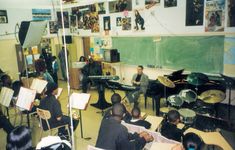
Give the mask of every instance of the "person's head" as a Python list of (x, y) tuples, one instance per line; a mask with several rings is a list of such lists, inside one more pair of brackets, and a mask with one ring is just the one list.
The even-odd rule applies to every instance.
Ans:
[(134, 107), (131, 112), (132, 117), (136, 119), (140, 118), (141, 112), (140, 108), (138, 107)]
[(2, 76), (1, 79), (2, 83), (4, 87), (10, 87), (12, 83), (12, 81), (9, 75), (6, 74)]
[(82, 56), (79, 58), (80, 63), (81, 62), (86, 62), (86, 57)]
[(93, 58), (91, 58), (87, 61), (89, 61), (89, 64), (93, 64), (94, 62)]
[(58, 91), (58, 85), (57, 84), (53, 82), (49, 82), (46, 87), (46, 91), (45, 94), (49, 96), (50, 95), (57, 95)]
[(114, 93), (111, 97), (112, 106), (113, 105), (114, 105), (121, 102), (121, 97), (118, 93)]
[(20, 127), (17, 127), (10, 132), (11, 133), (7, 135), (7, 141), (6, 150), (31, 150), (32, 148), (32, 142), (31, 133), (29, 129), (27, 127), (23, 126), (18, 126)]
[(46, 71), (46, 65), (44, 60), (43, 59), (39, 59), (35, 61), (35, 68), (37, 73), (44, 72)]
[(204, 144), (204, 142), (202, 140), (197, 134), (191, 132), (186, 134), (183, 136), (183, 142), (182, 142), (185, 149), (186, 150), (201, 150)]
[(13, 96), (16, 96), (14, 97), (18, 96), (20, 89), (23, 85), (24, 84), (20, 81), (14, 81), (12, 85), (12, 88), (14, 92)]
[(56, 56), (52, 56), (52, 61), (54, 61), (58, 58)]
[(137, 72), (138, 74), (142, 74), (143, 73), (143, 69), (144, 69), (142, 65), (139, 65), (137, 68)]
[(180, 115), (178, 111), (176, 110), (170, 110), (167, 115), (167, 120), (171, 123), (177, 125), (180, 121)]
[(123, 104), (119, 103), (115, 104), (112, 108), (112, 116), (116, 118), (120, 121), (121, 121), (126, 112), (125, 106)]

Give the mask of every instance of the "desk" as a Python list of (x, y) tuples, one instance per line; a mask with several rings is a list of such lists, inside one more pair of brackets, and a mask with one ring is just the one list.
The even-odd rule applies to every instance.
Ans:
[(219, 132), (205, 132), (192, 128), (187, 129), (184, 133), (185, 134), (191, 132), (195, 133), (200, 136), (205, 143), (205, 144), (212, 145), (217, 145), (224, 149), (225, 150), (232, 150), (232, 148), (224, 138)]
[(177, 145), (176, 144), (164, 143), (153, 142), (153, 143), (150, 148), (150, 150), (159, 150), (157, 149), (162, 150), (172, 150), (173, 147)]

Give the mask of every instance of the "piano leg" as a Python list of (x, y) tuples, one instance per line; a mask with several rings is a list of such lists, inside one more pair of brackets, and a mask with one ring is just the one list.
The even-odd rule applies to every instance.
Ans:
[(103, 110), (107, 108), (113, 106), (105, 100), (105, 89), (103, 84), (101, 83), (99, 84), (98, 85), (98, 101), (95, 103), (90, 105), (97, 108), (101, 110), (103, 114)]

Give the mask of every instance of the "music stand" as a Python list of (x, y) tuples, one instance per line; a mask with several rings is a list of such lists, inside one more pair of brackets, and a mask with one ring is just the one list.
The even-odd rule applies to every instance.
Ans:
[(96, 103), (90, 104), (90, 105), (99, 109), (101, 109), (101, 112), (103, 116), (104, 110), (105, 109), (112, 106), (112, 104), (108, 103), (105, 98), (105, 85), (108, 79), (104, 79), (100, 78), (101, 79), (95, 79), (95, 83), (96, 81), (98, 88), (97, 86), (98, 92), (98, 101)]

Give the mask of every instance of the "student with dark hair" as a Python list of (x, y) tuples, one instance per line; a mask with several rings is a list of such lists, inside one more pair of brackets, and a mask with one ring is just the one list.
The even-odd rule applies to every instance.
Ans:
[(191, 132), (186, 134), (183, 136), (183, 143), (182, 141), (185, 150), (201, 150), (205, 145), (201, 138), (196, 134)]
[(144, 128), (149, 129), (151, 127), (151, 123), (149, 123), (149, 122), (142, 119), (141, 118), (141, 111), (139, 107), (134, 107), (131, 112), (132, 118), (128, 123), (139, 126), (146, 127)]
[[(121, 97), (118, 93), (114, 93), (111, 97), (112, 106), (114, 106), (116, 104), (120, 104), (121, 102)], [(125, 107), (125, 114), (123, 118), (123, 121), (128, 122), (130, 121), (131, 117), (130, 113), (126, 110), (126, 109)], [(107, 109), (104, 114), (104, 117), (102, 117), (106, 119), (112, 116), (112, 107), (108, 109)]]
[(35, 68), (38, 75), (40, 77), (45, 80), (49, 82), (54, 82), (54, 81), (52, 77), (47, 70), (46, 67), (45, 61), (43, 59), (39, 59), (35, 61)]
[[(56, 99), (55, 95), (57, 94), (58, 90), (58, 85), (54, 83), (48, 83), (46, 93), (45, 91), (46, 97), (41, 100), (40, 103), (39, 108), (50, 111), (51, 115), (51, 119), (50, 117), (49, 122), (51, 128), (56, 127), (63, 125), (69, 124), (69, 126), (71, 125), (70, 121), (70, 117), (68, 116), (63, 115), (61, 108), (61, 106), (60, 102)], [(67, 133), (64, 127), (59, 129), (59, 134), (66, 135), (67, 135)], [(79, 121), (74, 119), (73, 122), (73, 126), (75, 131), (77, 126), (79, 122)], [(47, 129), (47, 126), (45, 121), (42, 122), (44, 130), (45, 129)]]
[(167, 120), (163, 122), (160, 130), (160, 133), (167, 138), (170, 139), (181, 142), (181, 139), (183, 135), (183, 130), (182, 130), (178, 128), (177, 129), (177, 125), (180, 121), (180, 115), (178, 111), (176, 110), (170, 110), (167, 115)]
[(134, 86), (139, 90), (128, 92), (127, 93), (127, 97), (130, 103), (132, 103), (134, 102), (135, 107), (136, 106), (138, 106), (138, 99), (140, 95), (141, 94), (145, 94), (148, 86), (149, 80), (147, 75), (143, 73), (143, 69), (144, 69), (142, 65), (139, 65), (137, 68), (137, 73), (133, 75), (131, 82), (133, 86)]
[(33, 150), (32, 145), (32, 139), (30, 130), (27, 127), (23, 126), (18, 126), (20, 127), (16, 127), (14, 130), (13, 129), (9, 135), (8, 133), (7, 140), (6, 150)]
[(9, 75), (5, 74), (1, 76), (1, 78), (2, 86), (5, 87), (11, 88), (12, 81)]
[(153, 137), (147, 133), (146, 132), (136, 133), (133, 134), (128, 132), (127, 128), (121, 124), (122, 119), (125, 113), (125, 106), (122, 104), (118, 103), (113, 106), (112, 111), (112, 116), (107, 119), (103, 119), (100, 128), (96, 144), (96, 147), (105, 149), (118, 150), (140, 150), (144, 147), (147, 142), (149, 142), (153, 141)]

